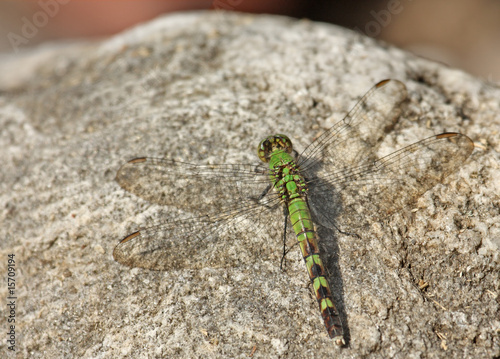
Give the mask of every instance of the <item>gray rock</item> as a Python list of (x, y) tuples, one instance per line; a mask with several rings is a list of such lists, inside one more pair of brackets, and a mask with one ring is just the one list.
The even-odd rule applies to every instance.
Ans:
[[(40, 49), (1, 61), (0, 144), (2, 170), (0, 176), (0, 228), (2, 268), (7, 268), (7, 254), (15, 254), (16, 346), (18, 357), (135, 357), (250, 357), (258, 358), (299, 357), (491, 358), (499, 355), (500, 140), (500, 89), (460, 71), (444, 67), (337, 26), (272, 16), (203, 12), (165, 16), (102, 42)], [(127, 159), (142, 155), (184, 159), (196, 163), (257, 163), (255, 147), (265, 135), (287, 133), (299, 151), (342, 117), (372, 85), (385, 78), (397, 78), (408, 86), (407, 114), (386, 137), (382, 150), (388, 153), (430, 135), (446, 131), (464, 132), (475, 141), (476, 149), (460, 170), (422, 196), (415, 206), (359, 234), (361, 238), (337, 234), (339, 277), (331, 279), (346, 328), (347, 348), (336, 348), (324, 329), (298, 248), (291, 249), (284, 270), (280, 270), (281, 244), (279, 236), (268, 236), (267, 243), (248, 234), (267, 256), (250, 259), (248, 265), (222, 269), (216, 267), (159, 272), (124, 267), (112, 259), (113, 248), (121, 238), (166, 209), (125, 192), (113, 181), (117, 170)], [(8, 317), (6, 275), (3, 269), (1, 318)], [(1, 350), (8, 353), (4, 331)]]

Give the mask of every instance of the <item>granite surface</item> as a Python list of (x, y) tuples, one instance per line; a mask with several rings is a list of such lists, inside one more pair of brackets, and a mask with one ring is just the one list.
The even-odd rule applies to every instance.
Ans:
[[(38, 358), (80, 357), (87, 358), (194, 358), (325, 358), (492, 358), (500, 356), (500, 256), (500, 87), (336, 26), (273, 16), (201, 12), (167, 15), (100, 42), (50, 45), (0, 60), (0, 239), (2, 278), (7, 279), (7, 256), (14, 253), (16, 273), (15, 354), (8, 350), (6, 340), (0, 340), (0, 350), (12, 356)], [(254, 150), (261, 139), (270, 134), (287, 133), (299, 151), (342, 117), (373, 84), (385, 78), (396, 78), (408, 86), (409, 99), (397, 124), (386, 136), (381, 151), (390, 152), (428, 136), (447, 131), (465, 132), (475, 143), (474, 152), (458, 171), (420, 197), (414, 206), (353, 236), (330, 233), (338, 250), (332, 287), (346, 330), (347, 347), (336, 348), (325, 331), (298, 248), (291, 248), (284, 269), (280, 269), (281, 237), (246, 234), (264, 254), (236, 267), (181, 268), (165, 272), (131, 269), (112, 260), (113, 247), (128, 233), (170, 210), (128, 194), (113, 181), (117, 170), (126, 160), (138, 156), (165, 157), (197, 163), (258, 163)], [(8, 317), (6, 279), (0, 289), (0, 318)], [(227, 241), (229, 250), (244, 250)]]

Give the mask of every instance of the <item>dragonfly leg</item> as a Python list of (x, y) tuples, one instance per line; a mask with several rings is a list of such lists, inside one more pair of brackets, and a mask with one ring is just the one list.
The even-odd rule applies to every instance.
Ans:
[(339, 227), (336, 226), (338, 225), (333, 224), (334, 228), (340, 233), (344, 235), (353, 236), (359, 238), (357, 239), (361, 239), (361, 238), (357, 233), (351, 232), (342, 231)]
[(258, 198), (257, 201), (259, 201), (265, 197), (271, 190), (273, 188), (272, 184), (268, 184), (267, 187), (266, 187)]
[(297, 240), (290, 248), (287, 249), (286, 242), (286, 235), (288, 224), (288, 209), (284, 207), (284, 221), (283, 240), (283, 252), (282, 257), (280, 263), (280, 269), (283, 270), (284, 261), (286, 257), (286, 255), (298, 244)]

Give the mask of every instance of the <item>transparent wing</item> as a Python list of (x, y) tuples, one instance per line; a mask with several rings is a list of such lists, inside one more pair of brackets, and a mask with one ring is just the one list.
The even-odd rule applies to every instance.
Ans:
[(360, 165), (334, 172), (324, 176), (320, 179), (313, 179), (310, 183), (310, 189), (309, 193), (311, 209), (324, 225), (331, 227), (338, 225), (343, 230), (353, 229), (383, 219), (398, 210), (410, 206), (420, 196), (459, 168), (470, 155), (474, 147), (473, 143), (467, 136), (457, 133), (444, 133), (427, 138), (408, 146), (382, 158), (372, 161), (361, 161)]
[(347, 115), (343, 120), (334, 125), (308, 146), (298, 157), (297, 162), (302, 170), (316, 173), (320, 177), (336, 171), (341, 172), (356, 167), (360, 163), (376, 160), (375, 154), (379, 145), (385, 134), (392, 129), (401, 111), (399, 105), (407, 98), (407, 92), (404, 84), (396, 80), (385, 80), (378, 83), (368, 91)]
[(114, 258), (119, 262), (128, 266), (162, 270), (185, 267), (196, 268), (207, 266), (225, 266), (236, 265), (254, 256), (261, 255), (264, 249), (257, 246), (242, 232), (249, 232), (257, 236), (265, 228), (266, 232), (278, 231), (283, 228), (283, 209), (278, 196), (270, 187), (268, 172), (264, 167), (247, 165), (196, 165), (164, 159), (152, 158), (139, 158), (130, 161), (121, 167), (116, 176), (117, 182), (126, 190), (148, 201), (172, 206), (196, 213), (182, 216), (172, 213), (163, 222), (148, 228), (144, 228), (125, 237), (114, 250)]
[(337, 225), (344, 230), (353, 229), (384, 218), (397, 210), (408, 206), (424, 193), (460, 167), (473, 150), (473, 143), (467, 136), (456, 133), (445, 133), (431, 137), (413, 144), (382, 158), (377, 157), (378, 147), (386, 132), (390, 131), (401, 111), (400, 106), (407, 96), (405, 84), (395, 80), (385, 80), (380, 82), (367, 92), (342, 121), (333, 126), (307, 147), (298, 159), (298, 164), (304, 172), (309, 184), (309, 202), (312, 211), (324, 226), (332, 228)]
[(203, 214), (217, 214), (222, 210), (234, 207), (236, 201), (238, 206), (254, 205), (259, 198), (263, 197), (270, 182), (267, 168), (259, 165), (254, 166), (241, 164), (225, 165), (199, 165), (159, 158), (142, 157), (131, 160), (123, 165), (117, 172), (116, 180), (121, 187), (133, 194), (153, 203), (164, 205), (169, 205)]

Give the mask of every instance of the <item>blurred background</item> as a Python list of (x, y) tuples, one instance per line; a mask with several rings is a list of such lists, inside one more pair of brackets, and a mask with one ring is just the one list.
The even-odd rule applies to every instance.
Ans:
[(0, 4), (0, 55), (15, 54), (48, 41), (79, 39), (95, 39), (112, 35), (141, 22), (145, 22), (163, 14), (181, 11), (209, 9), (257, 13), (278, 14), (332, 23), (363, 33), (368, 36), (383, 40), (421, 56), (459, 68), (492, 82), (500, 82), (500, 0), (455, 0), (451, 1), (437, 0), (335, 0), (317, 0), (313, 1), (285, 0), (266, 1), (256, 0), (119, 0), (40, 0), (34, 1), (2, 0)]

